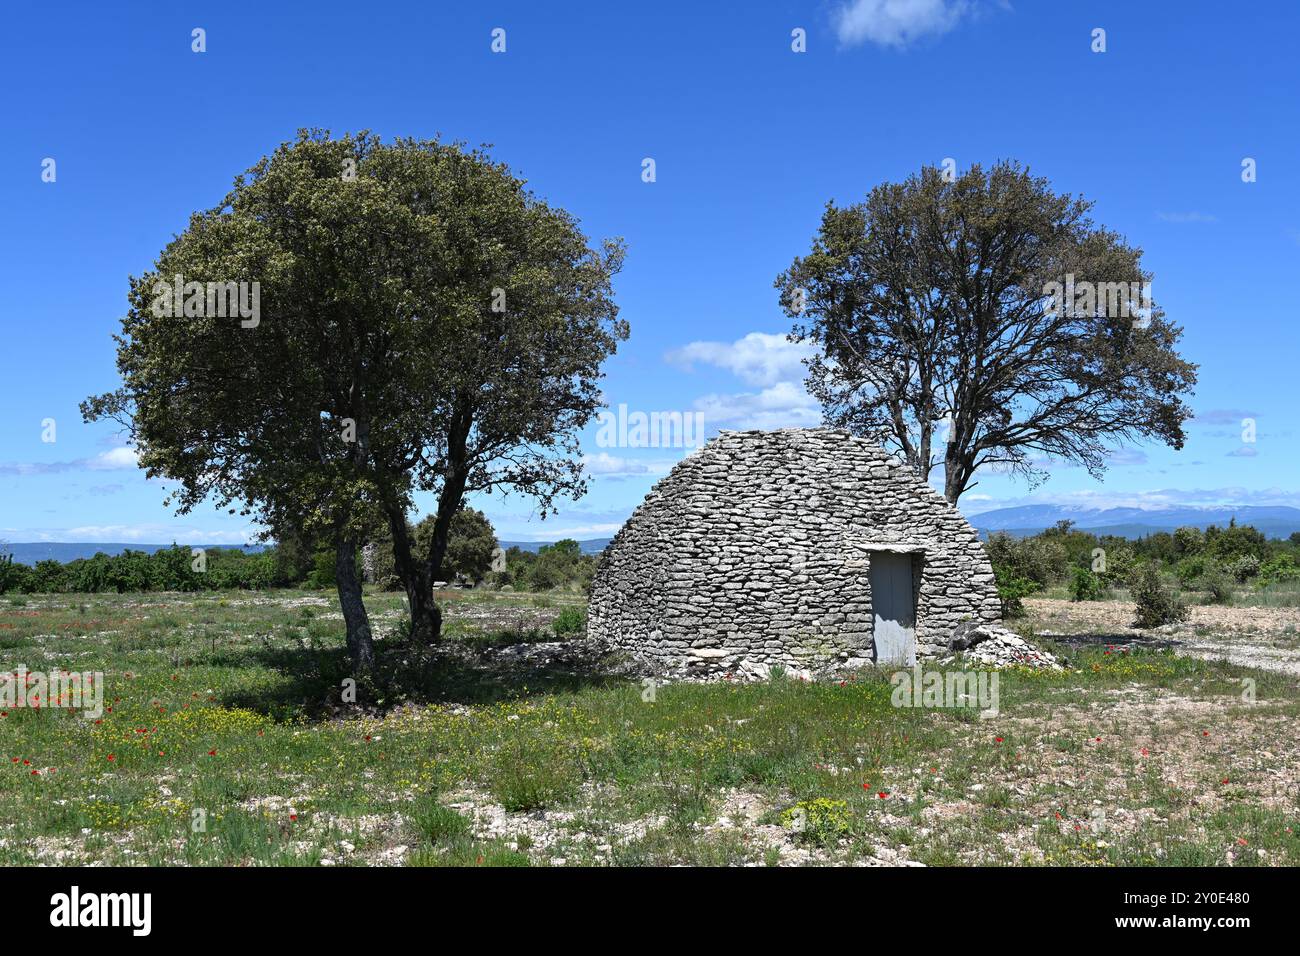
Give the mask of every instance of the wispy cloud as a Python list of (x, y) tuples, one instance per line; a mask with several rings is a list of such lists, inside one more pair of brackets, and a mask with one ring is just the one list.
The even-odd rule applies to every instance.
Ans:
[(970, 0), (853, 0), (834, 12), (832, 16), (838, 39), (844, 46), (855, 46), (865, 42), (900, 49), (923, 37), (942, 35), (954, 29), (962, 19), (970, 15), (975, 5)]
[(640, 476), (665, 475), (676, 462), (659, 460), (639, 460), (632, 458), (617, 456), (602, 451), (584, 456), (582, 460), (584, 468), (588, 474), (609, 478), (620, 478)]
[(1219, 221), (1216, 215), (1195, 211), (1177, 212), (1160, 211), (1156, 213), (1158, 219), (1165, 222), (1182, 224), (1193, 223), (1213, 223)]
[(193, 545), (216, 544), (243, 544), (253, 542), (260, 529), (256, 527), (232, 530), (206, 530), (191, 526), (156, 523), (122, 524), (88, 525), (64, 528), (0, 528), (0, 539), (12, 542), (133, 543), (146, 544), (169, 544), (173, 542)]
[(93, 471), (104, 471), (130, 469), (138, 467), (138, 456), (135, 450), (123, 445), (97, 454), (91, 457), (59, 462), (36, 462), (0, 463), (0, 475), (45, 475), (88, 470)]
[(1258, 419), (1258, 413), (1240, 409), (1208, 409), (1196, 412), (1192, 421), (1199, 425), (1229, 425), (1240, 426), (1244, 419)]
[(972, 516), (996, 509), (1042, 504), (1076, 507), (1084, 509), (1134, 508), (1156, 510), (1178, 507), (1233, 507), (1278, 505), (1300, 507), (1300, 491), (1278, 488), (1250, 489), (1238, 486), (1202, 489), (1166, 489), (1139, 491), (1113, 491), (1102, 488), (1057, 492), (1041, 492), (1019, 497), (996, 498), (986, 495), (966, 495), (961, 499), (962, 511)]

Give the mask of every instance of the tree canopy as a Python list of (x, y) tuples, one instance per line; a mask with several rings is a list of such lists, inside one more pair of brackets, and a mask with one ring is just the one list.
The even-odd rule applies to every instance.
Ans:
[(1082, 464), (1095, 478), (1104, 471), (1110, 443), (1153, 438), (1180, 449), (1190, 411), (1183, 400), (1195, 383), (1195, 368), (1175, 352), (1182, 331), (1150, 297), (1152, 275), (1141, 266), (1141, 251), (1089, 219), (1090, 202), (1054, 192), (1017, 163), (1002, 162), (987, 171), (977, 165), (955, 178), (929, 166), (903, 182), (877, 185), (863, 202), (841, 207), (829, 202), (811, 249), (775, 280), (783, 308), (795, 321), (791, 336), (820, 346), (809, 366), (808, 384), (829, 423), (892, 446), (923, 477), (942, 464), (947, 498), (955, 503), (983, 466), (1003, 467), (1036, 483), (1045, 477), (1043, 463), (1052, 458)]
[[(621, 265), (624, 247), (614, 239), (592, 249), (572, 216), (537, 199), (507, 167), (458, 144), (404, 138), (386, 145), (367, 133), (332, 138), (323, 131), (304, 131), (240, 176), (220, 205), (196, 214), (145, 273), (130, 280), (129, 308), (117, 338), (122, 388), (82, 403), (87, 421), (109, 416), (127, 424), (147, 472), (178, 483), (172, 499), (182, 513), (209, 499), (273, 528), (292, 528), (335, 545), (337, 579), (353, 660), (368, 668), (373, 650), (356, 570), (356, 547), (385, 521), (393, 534), (398, 568), (411, 602), (413, 635), (436, 640), (440, 619), (430, 591), (444, 559), (450, 525), (467, 493), (514, 490), (535, 498), (544, 514), (558, 496), (579, 496), (586, 488), (577, 452), (577, 433), (599, 409), (600, 367), (628, 332), (613, 303), (611, 280)], [(423, 549), (412, 543), (406, 520), (415, 492), (433, 492), (438, 503), (432, 531)], [(223, 291), (237, 287), (245, 309), (221, 308)]]

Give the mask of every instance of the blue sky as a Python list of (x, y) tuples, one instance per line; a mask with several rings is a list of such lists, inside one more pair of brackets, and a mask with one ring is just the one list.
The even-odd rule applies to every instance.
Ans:
[[(109, 424), (81, 425), (78, 401), (116, 386), (113, 344), (130, 274), (142, 272), (193, 210), (215, 205), (237, 174), (303, 126), (485, 142), (544, 198), (575, 213), (590, 237), (624, 236), (629, 253), (615, 293), (633, 335), (607, 367), (606, 399), (635, 411), (703, 411), (707, 429), (816, 425), (819, 411), (803, 390), (798, 348), (787, 345), (772, 279), (809, 245), (825, 201), (855, 202), (871, 188), (952, 156), (959, 167), (1014, 157), (1062, 190), (1095, 200), (1094, 217), (1144, 249), (1156, 299), (1185, 330), (1184, 355), (1202, 366), (1185, 450), (1118, 448), (1104, 483), (1062, 466), (1037, 490), (988, 474), (961, 502), (968, 513), (1035, 500), (1089, 504), (1300, 504), (1294, 401), (1299, 338), (1293, 282), (1300, 270), (1298, 9), (1292, 4), (872, 0), (731, 4), (346, 3), (278, 4), (227, 2), (11, 5), (3, 15), (8, 48), (1, 62), (8, 147), (0, 155), (0, 258), (5, 264), (3, 411), (0, 415), (0, 539), (214, 543), (244, 541), (247, 521), (208, 508), (175, 517)], [(594, 425), (587, 435), (592, 492), (541, 523), (523, 498), (480, 500), (505, 539), (610, 535), (683, 450), (600, 448)], [(193, 28), (206, 30), (207, 52), (191, 52)], [(492, 29), (506, 30), (506, 53), (491, 52)], [(806, 30), (807, 53), (791, 51), (793, 29)], [(1256, 441), (1241, 442), (1242, 418), (1257, 422)], [(1243, 158), (1256, 160), (1257, 182), (1242, 182)], [(1092, 53), (1094, 28), (1106, 30), (1106, 53)], [(44, 159), (56, 160), (56, 181), (41, 181)], [(656, 161), (656, 182), (642, 181), (644, 158)]]

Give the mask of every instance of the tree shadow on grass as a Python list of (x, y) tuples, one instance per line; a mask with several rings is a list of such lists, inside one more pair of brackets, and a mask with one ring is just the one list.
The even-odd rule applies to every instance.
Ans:
[(261, 648), (246, 655), (242, 662), (274, 671), (282, 679), (259, 686), (231, 690), (222, 696), (222, 703), (266, 714), (279, 721), (298, 716), (319, 720), (364, 714), (381, 714), (406, 705), (449, 704), (484, 705), (539, 695), (575, 692), (594, 687), (625, 685), (631, 675), (627, 661), (581, 640), (538, 642), (536, 631), (517, 634), (515, 644), (506, 633), (492, 641), (447, 641), (435, 648), (417, 648), (394, 639), (376, 641), (376, 664), (372, 677), (356, 683), (354, 704), (344, 700), (346, 682), (353, 677), (349, 659), (344, 648)]

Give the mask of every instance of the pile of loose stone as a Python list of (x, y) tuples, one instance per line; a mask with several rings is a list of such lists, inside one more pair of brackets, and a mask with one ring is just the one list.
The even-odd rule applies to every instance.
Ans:
[(1000, 625), (970, 622), (957, 627), (953, 632), (949, 645), (950, 655), (942, 659), (939, 663), (950, 663), (958, 661), (988, 665), (996, 667), (1021, 666), (1051, 670), (1065, 670), (1063, 663), (1054, 656), (1030, 643), (1014, 632)]

